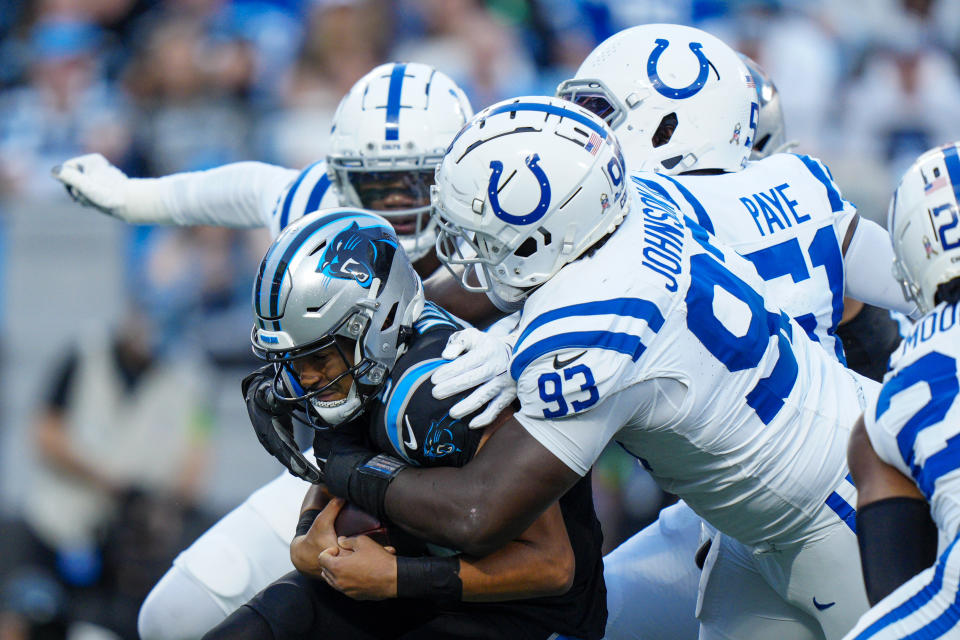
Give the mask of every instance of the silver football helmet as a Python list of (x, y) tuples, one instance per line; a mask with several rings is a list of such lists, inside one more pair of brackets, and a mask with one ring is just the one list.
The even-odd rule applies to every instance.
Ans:
[(396, 62), (378, 66), (356, 83), (342, 100), (334, 117), (327, 163), (331, 181), (337, 188), (345, 204), (379, 212), (394, 225), (403, 247), (411, 261), (416, 261), (433, 249), (436, 232), (429, 216), (429, 190), (433, 182), (435, 169), (452, 139), (473, 113), (466, 95), (448, 76), (425, 64)]
[(774, 154), (788, 151), (798, 144), (794, 141), (786, 141), (785, 125), (781, 103), (780, 95), (773, 81), (760, 65), (747, 56), (741, 53), (739, 55), (748, 69), (756, 87), (759, 110), (756, 135), (750, 158), (752, 160), (759, 160)]
[[(373, 213), (349, 208), (316, 211), (290, 224), (272, 244), (261, 263), (253, 292), (253, 308), (256, 319), (251, 338), (255, 355), (275, 365), (273, 393), (281, 403), (303, 404), (309, 424), (316, 427), (336, 426), (356, 416), (380, 390), (412, 334), (413, 323), (425, 304), (421, 282), (401, 248), (396, 234), (387, 220)], [(345, 364), (342, 373), (318, 388), (303, 388), (291, 362), (318, 353), (326, 349), (334, 349)], [(353, 381), (345, 398), (327, 402), (320, 397), (349, 375)]]
[(936, 307), (936, 293), (939, 286), (960, 276), (960, 234), (957, 229), (960, 218), (960, 143), (952, 143), (928, 151), (921, 155), (905, 173), (890, 203), (887, 225), (895, 254), (893, 274), (901, 284), (905, 297), (915, 302), (924, 314)]

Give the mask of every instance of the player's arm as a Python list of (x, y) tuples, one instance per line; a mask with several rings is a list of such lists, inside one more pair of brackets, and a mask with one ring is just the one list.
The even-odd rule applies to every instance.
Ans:
[(342, 499), (332, 498), (322, 483), (309, 487), (302, 504), (295, 534), (290, 546), (290, 557), (294, 567), (303, 573), (319, 577), (321, 568), (318, 562), (319, 555), (328, 548), (337, 545), (337, 536), (334, 529), (334, 522), (344, 503)]
[[(562, 594), (569, 590), (574, 577), (575, 560), (559, 504), (554, 502), (523, 534), (487, 556), (429, 557), (394, 557), (372, 540), (352, 538), (340, 541), (340, 547), (354, 552), (345, 554), (333, 549), (321, 554), (319, 564), (323, 568), (322, 577), (333, 587), (356, 599), (376, 599), (398, 597), (423, 598), (433, 600), (500, 601)], [(513, 411), (504, 411), (496, 424), (487, 429), (480, 450), (495, 430)]]
[(917, 311), (915, 304), (905, 299), (900, 285), (895, 279), (891, 269), (894, 259), (893, 249), (887, 232), (877, 223), (854, 214), (846, 229), (842, 246), (845, 271), (845, 295), (865, 303), (887, 309), (891, 309), (909, 315), (914, 315)]
[(63, 183), (72, 197), (80, 203), (131, 223), (141, 224), (204, 225), (234, 227), (259, 227), (265, 225), (280, 193), (298, 175), (297, 171), (259, 162), (239, 162), (204, 171), (178, 173), (159, 178), (130, 178), (99, 154), (90, 154), (70, 159), (52, 170), (54, 177)]
[[(523, 534), (542, 513), (586, 474), (611, 438), (626, 424), (644, 421), (657, 402), (651, 384), (634, 382), (617, 391), (621, 375), (630, 369), (630, 357), (603, 348), (573, 347), (540, 354), (531, 362), (524, 362), (517, 378), (521, 410), (504, 422), (472, 459), (460, 468), (413, 468), (396, 459), (339, 442), (335, 443), (326, 462), (325, 481), (332, 494), (343, 496), (369, 512), (384, 517), (418, 537), (475, 556), (487, 555)], [(573, 363), (570, 375), (559, 375), (554, 363), (557, 356)], [(541, 383), (544, 378), (560, 382), (552, 388)], [(562, 396), (565, 410), (556, 409)]]
[(909, 579), (932, 564), (936, 557), (937, 529), (930, 517), (928, 504), (914, 482), (879, 457), (871, 443), (861, 415), (851, 434), (848, 449), (848, 463), (858, 493), (857, 516), (857, 534), (865, 583), (870, 604), (874, 605)]
[(555, 503), (520, 537), (493, 553), (483, 557), (458, 556), (450, 557), (397, 557), (391, 550), (364, 536), (339, 539), (339, 548), (327, 549), (319, 555), (320, 576), (331, 586), (352, 598), (362, 600), (377, 600), (398, 597), (424, 599), (440, 602), (451, 601), (493, 602), (564, 594), (573, 584), (575, 561), (559, 505)]
[(503, 314), (493, 305), (485, 294), (466, 291), (454, 277), (446, 267), (440, 267), (424, 281), (425, 296), (456, 316), (465, 320), (474, 325), (483, 327), (495, 320)]
[(488, 602), (566, 594), (574, 582), (575, 559), (559, 504), (554, 502), (534, 523), (526, 532), (497, 551), (482, 557), (461, 556), (459, 574), (462, 584), (462, 601)]
[(383, 455), (371, 460), (369, 452), (334, 447), (327, 462), (327, 482), (332, 492), (345, 495), (368, 511), (386, 516), (391, 521), (418, 537), (477, 556), (488, 555), (521, 535), (535, 520), (579, 479), (580, 475), (542, 445), (514, 418), (509, 418), (497, 431), (471, 461), (461, 468), (418, 468), (402, 466), (370, 474), (371, 464), (382, 461)]

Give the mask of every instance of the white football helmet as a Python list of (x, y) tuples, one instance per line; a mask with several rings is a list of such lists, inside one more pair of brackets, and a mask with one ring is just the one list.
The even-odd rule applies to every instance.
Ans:
[(701, 30), (687, 26), (667, 24), (649, 24), (626, 29), (610, 37), (595, 48), (580, 66), (575, 77), (560, 84), (556, 95), (585, 107), (603, 118), (617, 134), (632, 170), (645, 170), (671, 174), (704, 169), (738, 171), (744, 167), (755, 136), (759, 106), (755, 87), (746, 66), (735, 51), (717, 38)]
[(905, 173), (891, 201), (887, 224), (895, 255), (893, 270), (894, 277), (900, 282), (906, 297), (916, 303), (921, 312), (927, 313), (936, 306), (935, 298), (938, 286), (960, 276), (960, 217), (958, 197), (960, 189), (960, 143), (954, 143), (924, 152)]
[[(253, 292), (253, 309), (256, 320), (251, 335), (255, 355), (275, 365), (274, 394), (281, 403), (304, 404), (308, 422), (316, 427), (334, 426), (354, 417), (381, 388), (412, 333), (412, 325), (422, 312), (424, 301), (422, 283), (402, 250), (398, 250), (399, 240), (388, 221), (372, 213), (349, 208), (323, 210), (304, 216), (284, 229), (263, 258)], [(345, 372), (321, 388), (303, 390), (289, 362), (332, 346), (336, 347), (347, 368)], [(348, 374), (354, 380), (346, 399), (325, 402), (318, 397)], [(355, 344), (351, 358), (347, 356), (335, 338), (339, 336)]]
[(411, 261), (417, 261), (434, 247), (435, 229), (429, 216), (429, 189), (433, 182), (435, 169), (452, 139), (473, 113), (466, 95), (448, 76), (425, 64), (396, 62), (378, 66), (356, 83), (340, 103), (334, 117), (327, 163), (330, 178), (347, 205), (378, 211), (393, 224)]
[(759, 160), (774, 154), (788, 151), (796, 145), (795, 141), (787, 142), (785, 134), (785, 124), (781, 104), (780, 95), (771, 78), (757, 63), (747, 56), (739, 54), (748, 69), (756, 87), (759, 112), (755, 140), (752, 146), (750, 160)]
[[(438, 170), (431, 198), (440, 229), (436, 254), (445, 265), (466, 265), (459, 279), (465, 289), (485, 292), (503, 311), (519, 308), (532, 288), (548, 280), (565, 264), (572, 261), (614, 229), (628, 211), (625, 167), (618, 142), (600, 118), (573, 103), (549, 97), (522, 97), (500, 102), (478, 113), (453, 141)], [(468, 284), (468, 276), (475, 266), (480, 273), (480, 286)]]

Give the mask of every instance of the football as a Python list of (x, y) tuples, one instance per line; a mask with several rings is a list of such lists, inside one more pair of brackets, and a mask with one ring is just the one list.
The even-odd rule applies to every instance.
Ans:
[(338, 536), (349, 536), (366, 535), (380, 544), (385, 546), (390, 544), (390, 537), (386, 526), (375, 517), (356, 506), (348, 502), (342, 508), (334, 522), (334, 528)]

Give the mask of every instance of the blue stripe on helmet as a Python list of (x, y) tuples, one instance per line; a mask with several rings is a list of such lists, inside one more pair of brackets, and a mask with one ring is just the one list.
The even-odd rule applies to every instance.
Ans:
[[(275, 244), (265, 260), (273, 264), (265, 265), (264, 275), (272, 274), (268, 299), (259, 301), (260, 305), (267, 301), (268, 317), (276, 318), (279, 314), (278, 308), (279, 296), (289, 261), (295, 253), (315, 232), (328, 225), (338, 221), (356, 218), (360, 220), (369, 219), (369, 214), (359, 212), (355, 210), (349, 210), (329, 214), (312, 221), (287, 240), (282, 249), (280, 244)], [(258, 283), (259, 289), (259, 296), (264, 296), (267, 292), (261, 279)], [(274, 257), (279, 251), (279, 257)]]
[(407, 64), (403, 63), (394, 65), (390, 78), (386, 110), (386, 140), (399, 140), (399, 116), (401, 105), (402, 84)]
[(960, 205), (960, 158), (958, 158), (958, 151), (956, 145), (948, 145), (943, 148), (945, 163), (955, 198)]
[(494, 109), (484, 117), (490, 117), (504, 112), (525, 111), (529, 111), (542, 112), (572, 119), (596, 132), (602, 139), (606, 139), (608, 134), (606, 128), (600, 124), (580, 113), (566, 108), (549, 104), (533, 103), (512, 103), (503, 105)]

